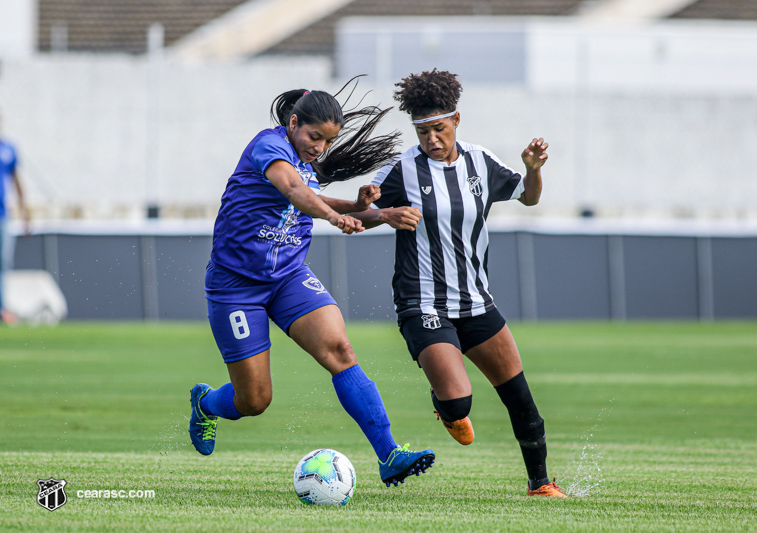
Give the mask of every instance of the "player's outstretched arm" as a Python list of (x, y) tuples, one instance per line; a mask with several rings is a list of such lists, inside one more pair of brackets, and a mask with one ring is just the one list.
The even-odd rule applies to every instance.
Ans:
[(293, 206), (302, 212), (311, 216), (328, 220), (330, 224), (340, 229), (343, 233), (350, 234), (364, 231), (361, 222), (353, 217), (341, 215), (329, 206), (303, 182), (300, 176), (291, 164), (283, 160), (276, 160), (268, 166), (265, 172), (266, 177), (289, 201)]
[(542, 189), (541, 169), (548, 157), (546, 151), (549, 145), (543, 138), (537, 139), (535, 137), (521, 155), (523, 161), (526, 166), (527, 171), (524, 180), (524, 191), (518, 200), (525, 205), (530, 206), (536, 205), (539, 201)]
[(385, 223), (397, 230), (404, 230), (415, 231), (416, 228), (422, 216), (419, 209), (411, 207), (404, 206), (396, 208), (371, 209), (358, 213), (353, 213), (352, 216), (360, 220), (364, 228), (369, 229)]
[(321, 195), (321, 199), (330, 207), (338, 213), (344, 214), (364, 211), (370, 207), (370, 205), (381, 197), (380, 188), (376, 185), (365, 185), (360, 187), (358, 196), (355, 201), (350, 201), (331, 198)]

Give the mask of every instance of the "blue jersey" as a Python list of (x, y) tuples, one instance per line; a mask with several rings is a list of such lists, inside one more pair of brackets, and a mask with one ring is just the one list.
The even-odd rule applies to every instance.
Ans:
[[(287, 199), (265, 176), (266, 169), (276, 160), (283, 160), (293, 165), (306, 185), (319, 195), (320, 189), (311, 165), (301, 161), (287, 137), (285, 127), (280, 126), (261, 131), (246, 147), (222, 197), (221, 206), (215, 223), (211, 259), (213, 263), (242, 276), (259, 281), (277, 281), (289, 275), (303, 264), (311, 241), (312, 217), (297, 210)], [(223, 287), (206, 287), (210, 299), (214, 291)]]
[(15, 150), (13, 146), (5, 141), (0, 140), (0, 220), (6, 217), (5, 193), (7, 184), (13, 176), (17, 165), (17, 158)]

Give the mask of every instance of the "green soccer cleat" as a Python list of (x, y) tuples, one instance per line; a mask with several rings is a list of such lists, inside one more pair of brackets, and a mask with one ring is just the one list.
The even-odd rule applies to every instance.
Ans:
[(207, 393), (211, 388), (208, 384), (201, 383), (195, 385), (191, 390), (191, 395), (190, 399), (191, 407), (191, 414), (189, 426), (189, 432), (192, 443), (197, 451), (204, 455), (210, 455), (214, 449), (218, 416), (206, 416), (200, 406), (200, 401)]
[(435, 455), (433, 451), (428, 449), (418, 452), (409, 451), (409, 444), (406, 444), (402, 447), (398, 447), (393, 450), (387, 458), (385, 462), (378, 461), (380, 474), (382, 481), (388, 488), (392, 483), (396, 486), (400, 483), (404, 483), (404, 479), (411, 475), (419, 475), (432, 467), (435, 459)]

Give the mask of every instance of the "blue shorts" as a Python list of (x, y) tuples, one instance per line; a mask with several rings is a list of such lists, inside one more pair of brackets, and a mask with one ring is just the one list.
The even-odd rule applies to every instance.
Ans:
[[(251, 357), (268, 349), (271, 345), (269, 334), (269, 318), (287, 334), (290, 326), (298, 318), (316, 309), (336, 302), (307, 266), (303, 265), (283, 280), (272, 282), (262, 282), (241, 276), (211, 263), (206, 274), (206, 289), (213, 287), (212, 296), (208, 294), (208, 316), (212, 332), (225, 363), (230, 363)], [(228, 292), (220, 287), (229, 287)]]

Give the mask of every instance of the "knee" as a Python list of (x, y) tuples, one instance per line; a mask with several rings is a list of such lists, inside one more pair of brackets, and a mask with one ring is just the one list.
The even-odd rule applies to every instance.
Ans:
[(357, 360), (356, 355), (349, 340), (346, 338), (333, 342), (328, 348), (328, 358), (333, 362), (335, 366), (345, 369), (357, 364)]
[(434, 395), (432, 395), (432, 400), (439, 415), (445, 420), (449, 422), (452, 422), (463, 419), (470, 413), (472, 405), (472, 395), (467, 396), (450, 400), (440, 400)]
[(235, 398), (235, 406), (240, 413), (245, 416), (257, 416), (263, 414), (272, 401), (272, 393), (263, 393), (261, 394), (253, 394), (241, 395), (237, 394)]

